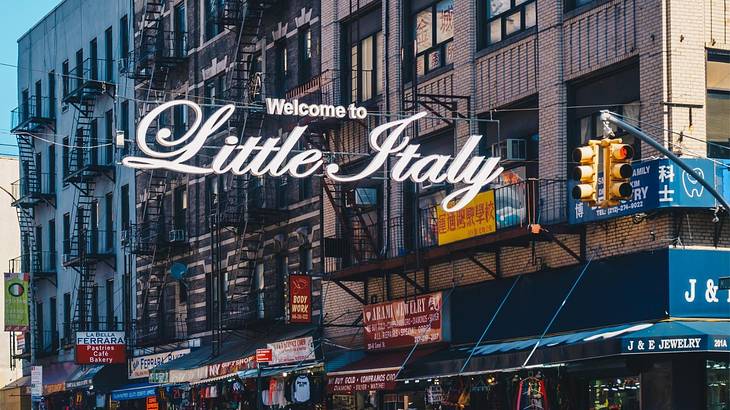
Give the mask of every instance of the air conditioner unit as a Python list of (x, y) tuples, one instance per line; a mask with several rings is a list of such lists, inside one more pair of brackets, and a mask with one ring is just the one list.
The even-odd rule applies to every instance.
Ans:
[(174, 229), (169, 232), (169, 234), (168, 238), (170, 242), (182, 242), (186, 241), (186, 231), (182, 229)]
[(522, 139), (506, 139), (492, 145), (492, 157), (499, 157), (503, 160), (526, 160), (526, 141)]

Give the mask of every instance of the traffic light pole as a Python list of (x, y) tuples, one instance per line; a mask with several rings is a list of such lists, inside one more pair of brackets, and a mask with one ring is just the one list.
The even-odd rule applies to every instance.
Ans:
[(607, 110), (601, 110), (601, 120), (612, 123), (638, 138), (666, 156), (696, 180), (712, 194), (720, 203), (719, 207), (724, 208), (725, 211), (730, 211), (730, 206), (725, 198), (710, 184), (688, 165), (677, 156), (661, 144), (642, 131), (618, 118), (611, 112)]

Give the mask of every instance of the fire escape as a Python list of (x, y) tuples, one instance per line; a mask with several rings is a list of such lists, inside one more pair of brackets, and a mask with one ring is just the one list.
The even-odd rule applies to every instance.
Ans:
[[(44, 173), (40, 153), (36, 151), (35, 136), (55, 132), (55, 100), (41, 95), (29, 95), (24, 92), (19, 106), (12, 111), (11, 132), (16, 135), (19, 151), (20, 179), (11, 184), (12, 205), (16, 208), (21, 238), (21, 255), (9, 261), (9, 272), (30, 274), (31, 285), (30, 296), (31, 301), (38, 282), (45, 279), (55, 286), (56, 282), (56, 253), (52, 250), (56, 244), (49, 244), (48, 250), (43, 249), (42, 239), (36, 236), (35, 209), (40, 206), (56, 207), (55, 170), (51, 167)], [(56, 351), (58, 339), (54, 331), (46, 335), (42, 329), (36, 328), (36, 321), (30, 321), (30, 331), (35, 341), (33, 345), (36, 357)], [(11, 359), (30, 359), (30, 349), (25, 349), (19, 355), (13, 348)]]
[[(213, 198), (215, 202), (211, 208), (213, 212), (211, 228), (214, 276), (219, 296), (215, 309), (221, 313), (214, 327), (216, 338), (220, 340), (222, 331), (226, 329), (240, 329), (262, 319), (270, 319), (279, 314), (268, 309), (259, 311), (259, 306), (271, 306), (271, 296), (262, 290), (254, 290), (254, 276), (263, 256), (264, 227), (282, 220), (286, 215), (280, 206), (278, 179), (263, 177), (226, 175)], [(249, 137), (261, 136), (264, 124), (264, 86), (260, 54), (256, 47), (261, 36), (263, 13), (275, 1), (269, 0), (225, 0), (219, 22), (233, 35), (236, 46), (233, 51), (232, 62), (228, 67), (224, 97), (228, 101), (234, 101), (245, 106), (237, 108), (230, 120), (229, 126), (242, 141)], [(224, 255), (223, 239), (235, 236), (235, 248), (232, 255)]]
[(98, 118), (94, 116), (96, 104), (102, 98), (113, 98), (115, 85), (112, 71), (108, 69), (105, 61), (93, 56), (84, 60), (79, 59), (68, 80), (70, 85), (68, 91), (63, 97), (63, 102), (76, 108), (73, 131), (68, 146), (64, 148), (64, 184), (71, 184), (77, 189), (71, 214), (71, 235), (63, 241), (63, 265), (72, 268), (79, 274), (72, 329), (78, 331), (99, 330), (98, 318), (92, 317), (93, 293), (95, 285), (95, 274), (98, 263), (103, 262), (114, 268), (114, 233), (110, 227), (98, 227), (98, 199), (95, 194), (96, 183), (101, 178), (106, 178), (113, 182), (115, 177), (115, 167), (111, 142), (100, 139), (98, 133)]
[[(137, 187), (146, 187), (137, 194), (137, 219), (123, 235), (125, 249), (137, 258), (138, 273), (137, 282), (143, 286), (142, 301), (138, 305), (138, 318), (134, 329), (135, 341), (130, 336), (130, 342), (137, 346), (150, 345), (183, 339), (186, 332), (186, 319), (164, 309), (165, 288), (170, 284), (167, 272), (171, 258), (188, 248), (186, 231), (175, 226), (174, 221), (169, 221), (165, 211), (165, 197), (173, 187), (171, 175), (165, 170), (137, 171), (136, 180)], [(171, 73), (184, 67), (187, 60), (188, 46), (187, 33), (179, 30), (173, 31), (164, 29), (166, 24), (164, 13), (167, 2), (162, 0), (144, 0), (136, 43), (128, 64), (123, 69), (128, 78), (135, 80), (137, 92), (139, 118), (143, 117), (159, 104), (169, 99), (166, 94)], [(159, 121), (151, 123), (146, 138), (154, 138), (158, 130), (169, 125)]]

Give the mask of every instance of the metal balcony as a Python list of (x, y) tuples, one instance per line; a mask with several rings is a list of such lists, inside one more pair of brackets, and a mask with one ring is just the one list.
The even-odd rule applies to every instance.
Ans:
[(9, 260), (9, 272), (16, 272), (31, 273), (31, 280), (42, 279), (49, 279), (54, 280), (57, 272), (56, 262), (57, 252), (53, 251), (37, 251), (25, 254)]
[(80, 66), (75, 67), (70, 71), (69, 76), (66, 80), (69, 85), (68, 91), (63, 97), (63, 102), (75, 104), (83, 102), (90, 99), (94, 99), (102, 93), (109, 92), (114, 85), (114, 70), (109, 69), (109, 65), (108, 60), (87, 58)]
[[(114, 146), (112, 140), (93, 140), (87, 139), (72, 149), (68, 173), (64, 181), (70, 182), (87, 181), (102, 175), (108, 175), (113, 181), (116, 168), (114, 158)], [(79, 140), (74, 143), (79, 144)]]
[(134, 326), (134, 331), (131, 333), (134, 337), (134, 346), (139, 347), (159, 345), (185, 340), (188, 338), (187, 315), (182, 313), (174, 312), (153, 312), (144, 315), (143, 317), (138, 319)]
[(43, 201), (54, 203), (56, 197), (55, 174), (42, 173), (38, 174), (25, 176), (11, 183), (11, 194), (15, 199), (11, 206), (27, 208), (32, 207)]
[(77, 238), (64, 240), (63, 266), (70, 267), (75, 267), (104, 260), (113, 259), (115, 256), (115, 231), (90, 229)]
[(47, 97), (37, 96), (30, 96), (11, 112), (11, 132), (16, 133), (26, 132), (31, 133), (36, 131), (43, 127), (54, 127), (56, 114), (55, 107), (55, 101), (51, 100)]
[[(159, 33), (154, 42), (140, 46), (135, 54), (134, 58), (138, 75), (145, 75), (138, 70), (150, 69), (155, 65), (167, 67), (173, 67), (183, 62), (187, 59), (189, 45), (187, 32), (173, 31), (164, 31)], [(152, 76), (150, 71), (149, 76)]]
[[(494, 249), (503, 246), (524, 246), (535, 240), (547, 240), (541, 233), (536, 234), (527, 229), (532, 224), (551, 226), (554, 232), (560, 232), (567, 219), (565, 180), (530, 179), (513, 184), (494, 188), (494, 199), (495, 231), (439, 246), (439, 222), (437, 216), (437, 206), (420, 209), (411, 217), (396, 216), (387, 221), (376, 221), (364, 224), (356, 218), (348, 229), (340, 228), (342, 233), (324, 238), (325, 272), (333, 274), (344, 279), (361, 279), (369, 274), (404, 266), (417, 253), (420, 258), (433, 263), (446, 259), (456, 252), (467, 253), (486, 248)], [(444, 222), (458, 224), (461, 216), (456, 211), (453, 221)], [(566, 232), (571, 228), (565, 227)]]

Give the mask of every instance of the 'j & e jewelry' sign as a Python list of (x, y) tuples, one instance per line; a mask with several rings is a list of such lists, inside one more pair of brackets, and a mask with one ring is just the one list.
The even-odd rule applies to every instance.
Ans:
[[(499, 157), (472, 156), (482, 137), (472, 134), (453, 159), (450, 155), (420, 155), (419, 144), (409, 144), (409, 137), (402, 135), (407, 127), (427, 114), (419, 113), (407, 118), (385, 123), (373, 129), (369, 136), (369, 142), (374, 152), (368, 164), (357, 174), (343, 175), (337, 163), (324, 164), (324, 152), (314, 149), (292, 152), (308, 126), (296, 126), (286, 139), (249, 137), (242, 141), (235, 136), (228, 136), (209, 166), (204, 167), (188, 164), (201, 151), (207, 139), (227, 123), (235, 109), (234, 105), (224, 105), (203, 121), (203, 114), (199, 104), (185, 100), (176, 100), (161, 104), (140, 120), (137, 132), (137, 145), (144, 156), (128, 156), (121, 161), (125, 166), (142, 169), (163, 169), (192, 174), (219, 174), (232, 173), (236, 175), (250, 174), (256, 176), (268, 175), (276, 177), (286, 174), (296, 178), (305, 178), (319, 172), (336, 182), (352, 182), (370, 177), (383, 168), (391, 156), (396, 159), (390, 163), (389, 177), (395, 181), (405, 181), (460, 184), (459, 188), (454, 190), (442, 200), (442, 208), (449, 213), (463, 208), (478, 195), (482, 188), (499, 176), (504, 168), (498, 166)], [(274, 115), (288, 115), (341, 118), (362, 118), (368, 113), (361, 107), (350, 106), (310, 105), (292, 101), (267, 99), (267, 113)], [(182, 135), (172, 135), (170, 128), (160, 128), (155, 135), (156, 145), (165, 149), (157, 152), (146, 140), (150, 125), (164, 113), (176, 106), (185, 106), (195, 114), (192, 126)]]

